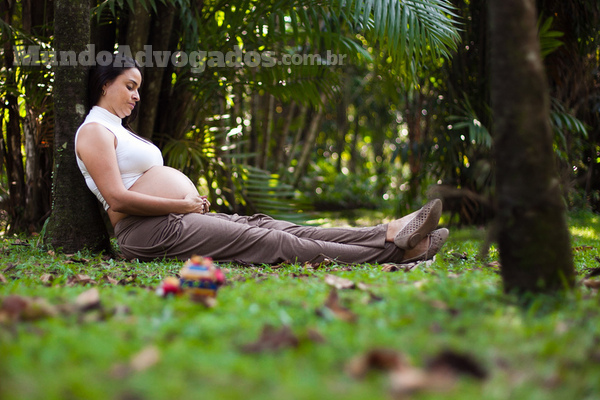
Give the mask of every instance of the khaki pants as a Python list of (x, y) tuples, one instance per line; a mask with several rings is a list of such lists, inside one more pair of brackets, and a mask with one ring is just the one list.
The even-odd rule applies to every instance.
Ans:
[(202, 214), (170, 214), (166, 216), (150, 217), (130, 216), (118, 222), (115, 227), (115, 231), (121, 251), (129, 259), (137, 258), (142, 261), (166, 258), (185, 260), (194, 254), (211, 257), (216, 261), (238, 261), (250, 263), (268, 263), (318, 261), (328, 258), (348, 263), (362, 263), (401, 262), (404, 252), (393, 244), (385, 241), (387, 224), (366, 228), (323, 228), (303, 226), (284, 221), (276, 220), (263, 214), (257, 214), (249, 217), (216, 213)]

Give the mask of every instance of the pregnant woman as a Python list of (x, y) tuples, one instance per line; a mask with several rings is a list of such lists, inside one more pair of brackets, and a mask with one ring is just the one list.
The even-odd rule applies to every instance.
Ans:
[(195, 254), (211, 257), (216, 261), (241, 261), (251, 263), (265, 263), (319, 261), (328, 258), (350, 263), (381, 262), (401, 263), (432, 258), (440, 249), (448, 236), (448, 229), (436, 229), (442, 210), (441, 201), (433, 200), (418, 211), (389, 223), (367, 228), (320, 228), (301, 226), (289, 222), (276, 220), (262, 214), (245, 216), (209, 213), (210, 204), (205, 196), (201, 196), (192, 182), (179, 171), (164, 165), (160, 150), (149, 141), (134, 134), (128, 127), (136, 114), (142, 75), (134, 60), (126, 60), (120, 65), (97, 66), (90, 71), (89, 97), (90, 111), (75, 135), (75, 146), (78, 165), (90, 189), (103, 205), (114, 228), (120, 249), (125, 257), (145, 261), (164, 258), (184, 260)]

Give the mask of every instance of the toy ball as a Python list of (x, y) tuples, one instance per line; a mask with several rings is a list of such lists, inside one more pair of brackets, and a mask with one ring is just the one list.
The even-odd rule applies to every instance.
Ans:
[(225, 283), (225, 276), (222, 270), (215, 266), (211, 258), (194, 255), (185, 263), (179, 274), (180, 278), (169, 277), (165, 279), (157, 289), (157, 294), (164, 297), (171, 294), (176, 295), (187, 294), (193, 299), (208, 297), (215, 298), (219, 287)]

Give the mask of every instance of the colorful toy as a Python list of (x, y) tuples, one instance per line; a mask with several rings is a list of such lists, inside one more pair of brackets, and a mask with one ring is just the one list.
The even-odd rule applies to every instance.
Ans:
[(211, 258), (194, 255), (185, 263), (179, 274), (181, 278), (170, 277), (166, 278), (157, 289), (157, 294), (164, 297), (170, 294), (177, 295), (188, 294), (192, 299), (196, 299), (208, 297), (215, 298), (218, 289), (225, 281), (225, 275), (218, 267), (214, 266)]

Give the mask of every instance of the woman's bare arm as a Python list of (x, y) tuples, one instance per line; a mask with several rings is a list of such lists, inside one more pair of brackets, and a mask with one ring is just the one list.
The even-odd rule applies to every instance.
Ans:
[(115, 148), (116, 138), (109, 130), (99, 124), (93, 123), (84, 126), (79, 133), (76, 151), (112, 211), (130, 215), (149, 216), (164, 215), (170, 213), (204, 213), (204, 199), (196, 194), (188, 193), (182, 198), (173, 198), (150, 195), (132, 190), (127, 190), (123, 184), (118, 167)]

